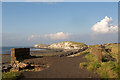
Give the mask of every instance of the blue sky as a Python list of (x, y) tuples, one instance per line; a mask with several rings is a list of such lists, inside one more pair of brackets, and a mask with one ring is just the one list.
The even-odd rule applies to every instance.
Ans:
[(120, 0), (1, 0), (4, 2), (118, 2)]
[[(39, 2), (33, 3), (35, 2), (28, 3), (30, 2), (21, 2), (23, 3), (18, 2), (14, 3), (16, 2), (3, 2), (2, 7), (2, 20), (3, 42), (3, 46), (31, 46), (38, 43), (50, 44), (56, 42), (64, 41), (69, 40), (74, 41), (83, 42), (87, 44), (108, 43), (106, 42), (116, 42), (117, 40), (116, 33), (105, 33), (102, 31), (104, 34), (97, 34), (95, 33), (91, 29), (97, 22), (99, 22), (104, 19), (108, 19), (111, 20), (108, 18), (112, 17), (112, 21), (113, 21), (112, 25), (117, 25), (118, 13), (118, 3), (116, 2), (84, 2), (86, 3), (80, 2), (62, 2), (50, 3), (46, 2), (46, 3)], [(99, 36), (97, 35), (101, 36), (101, 38), (100, 39), (96, 38)], [(105, 37), (105, 39), (102, 40), (102, 37), (103, 37)], [(106, 38), (108, 36), (109, 34), (109, 38)], [(106, 18), (104, 17), (107, 16)], [(107, 26), (102, 26), (105, 27)], [(114, 37), (112, 36), (115, 35)]]

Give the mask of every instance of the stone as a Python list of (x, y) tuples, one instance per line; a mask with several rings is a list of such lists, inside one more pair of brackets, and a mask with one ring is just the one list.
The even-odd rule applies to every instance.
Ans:
[(13, 65), (15, 63), (19, 63), (19, 61), (20, 59), (24, 59), (30, 57), (30, 48), (11, 48), (11, 65)]
[(20, 68), (24, 68), (28, 66), (29, 65), (21, 62), (20, 61), (19, 66)]
[(90, 53), (91, 53), (96, 56), (98, 61), (101, 62), (102, 62), (102, 48), (98, 47), (93, 47), (92, 49), (91, 47)]
[(64, 55), (65, 54), (61, 54), (60, 57), (63, 57)]
[(27, 68), (25, 71), (29, 71)]
[(19, 61), (15, 61), (16, 64), (20, 62)]
[(6, 66), (1, 67), (1, 71), (4, 72), (9, 72), (12, 67), (13, 66), (8, 65)]
[(10, 71), (20, 71), (20, 68), (23, 69), (27, 67), (29, 65), (21, 62), (20, 63), (16, 62), (18, 63), (14, 63), (10, 68), (9, 66)]

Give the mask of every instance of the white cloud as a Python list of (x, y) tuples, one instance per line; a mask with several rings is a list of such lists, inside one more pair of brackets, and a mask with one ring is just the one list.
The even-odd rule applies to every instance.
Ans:
[(113, 21), (111, 16), (110, 18), (106, 16), (104, 19), (99, 22), (96, 23), (96, 25), (95, 23), (91, 29), (94, 33), (99, 33), (103, 34), (108, 33), (113, 33), (118, 32), (118, 26), (117, 25), (113, 25), (112, 22)]
[(69, 39), (70, 35), (69, 33), (57, 32), (59, 33), (51, 34), (53, 33), (49, 34), (46, 34), (42, 36), (43, 35), (32, 35), (26, 39), (29, 41), (32, 40), (37, 40), (41, 39), (48, 40), (48, 39), (53, 40), (62, 40)]
[(64, 0), (26, 0), (24, 1), (31, 2), (60, 2)]
[(71, 36), (70, 35), (69, 33), (57, 32), (59, 33), (51, 34), (47, 34), (43, 36), (46, 38), (48, 38), (54, 40), (62, 40), (67, 39)]
[(28, 39), (28, 41), (35, 38), (35, 35), (30, 35), (32, 36), (28, 37), (27, 41)]

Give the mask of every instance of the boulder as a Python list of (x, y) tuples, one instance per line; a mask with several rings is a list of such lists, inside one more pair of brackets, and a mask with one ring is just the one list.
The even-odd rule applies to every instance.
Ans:
[(19, 67), (23, 69), (24, 68), (28, 66), (29, 65), (21, 62), (19, 63)]
[(3, 66), (1, 70), (3, 72), (9, 72), (12, 67), (13, 66), (7, 65), (9, 66)]
[(91, 53), (96, 56), (98, 61), (101, 62), (102, 62), (102, 48), (98, 47), (93, 47), (90, 49), (90, 53)]
[(29, 65), (21, 62), (19, 63), (15, 63), (12, 65), (12, 69), (9, 71), (20, 71), (18, 70), (23, 69), (27, 67)]

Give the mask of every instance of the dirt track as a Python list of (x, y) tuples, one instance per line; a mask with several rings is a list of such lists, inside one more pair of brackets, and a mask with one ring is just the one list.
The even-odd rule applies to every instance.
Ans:
[(89, 72), (89, 71), (85, 69), (81, 69), (79, 68), (79, 64), (82, 62), (86, 62), (88, 61), (84, 58), (82, 57), (85, 55), (81, 55), (81, 56), (71, 58), (65, 57), (47, 57), (39, 58), (31, 59), (35, 62), (38, 63), (42, 61), (42, 59), (44, 63), (44, 60), (51, 65), (49, 68), (39, 72), (24, 72), (23, 74), (25, 79), (26, 78), (99, 78), (99, 75), (92, 73), (94, 72)]

